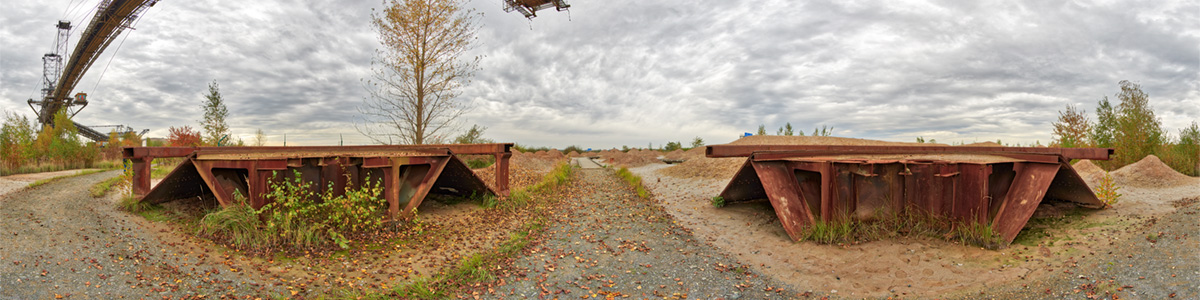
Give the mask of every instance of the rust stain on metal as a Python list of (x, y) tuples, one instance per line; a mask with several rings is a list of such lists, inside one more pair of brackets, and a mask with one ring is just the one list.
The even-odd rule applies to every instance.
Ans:
[(1074, 202), (1085, 207), (1097, 208), (1104, 206), (1068, 163), (1072, 159), (1107, 160), (1114, 150), (1105, 148), (979, 147), (945, 146), (736, 145), (713, 145), (706, 148), (707, 157), (747, 157), (746, 162), (720, 195), (728, 202), (766, 199), (771, 202), (786, 232), (794, 239), (800, 239), (804, 229), (816, 222), (829, 222), (849, 219), (868, 220), (896, 215), (900, 212), (911, 211), (947, 218), (958, 224), (978, 223), (990, 226), (1008, 243), (1012, 242), (1041, 202), (1046, 198)]
[[(389, 203), (388, 215), (393, 219), (406, 218), (430, 193), (463, 196), (478, 194), (508, 195), (508, 161), (511, 156), (511, 143), (498, 144), (371, 146), (265, 147), (127, 147), (123, 149), (124, 157), (133, 163), (133, 192), (141, 201), (156, 203), (211, 195), (223, 206), (234, 205), (237, 194), (248, 200), (252, 207), (257, 209), (268, 204), (270, 200), (265, 197), (271, 183), (299, 176), (302, 180), (312, 183), (312, 189), (319, 194), (324, 187), (331, 187), (335, 197), (344, 194), (345, 189), (362, 187), (369, 180), (383, 183), (384, 197)], [(496, 157), (496, 190), (491, 190), (456, 155), (492, 155)], [(181, 157), (187, 158), (154, 188), (150, 188), (150, 167), (154, 158)]]

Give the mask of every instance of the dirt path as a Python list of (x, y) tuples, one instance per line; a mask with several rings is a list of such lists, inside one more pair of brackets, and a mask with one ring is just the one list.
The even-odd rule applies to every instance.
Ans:
[(796, 291), (774, 280), (760, 276), (713, 246), (699, 240), (650, 200), (638, 198), (631, 188), (606, 169), (581, 169), (568, 195), (576, 195), (562, 202), (544, 236), (531, 246), (513, 265), (522, 271), (520, 275), (501, 279), (505, 284), (495, 288), (498, 297), (515, 299), (537, 299), (606, 297), (689, 299), (790, 299), (796, 297)]
[(1200, 299), (1200, 197), (1173, 202), (1177, 211), (1165, 215), (1143, 219), (1125, 228), (1112, 230), (1101, 236), (1089, 237), (1105, 247), (1089, 252), (1076, 252), (1067, 261), (1047, 265), (1054, 272), (1033, 280), (1016, 282), (991, 289), (985, 295), (971, 295), (963, 298), (998, 299), (1038, 298), (1155, 299)]
[(573, 165), (577, 166), (584, 169), (596, 169), (603, 168), (603, 166), (592, 159), (587, 157), (577, 157), (571, 159)]
[(69, 170), (49, 172), (22, 174), (4, 176), (0, 177), (0, 195), (7, 194), (21, 189), (38, 180), (48, 179), (56, 177), (73, 175), (79, 173), (98, 169), (78, 169), (76, 170)]
[(93, 199), (87, 190), (92, 184), (119, 174), (119, 170), (62, 179), (38, 187), (0, 195), (0, 299), (45, 299), (58, 297), (83, 299), (144, 298), (161, 298), (165, 296), (210, 295), (265, 293), (265, 286), (250, 279), (239, 269), (227, 265), (227, 256), (194, 247), (195, 243), (182, 241), (167, 227), (115, 209), (115, 197)]
[(914, 238), (900, 238), (855, 245), (820, 245), (809, 242), (797, 243), (792, 241), (780, 225), (772, 207), (767, 202), (731, 204), (721, 208), (714, 208), (709, 200), (720, 192), (728, 180), (682, 179), (660, 175), (657, 170), (669, 166), (664, 164), (654, 164), (630, 170), (642, 177), (659, 202), (685, 226), (694, 230), (697, 236), (736, 255), (737, 259), (752, 265), (756, 271), (793, 285), (805, 284), (822, 293), (851, 298), (874, 297), (931, 297), (956, 290), (981, 288), (991, 283), (1019, 278), (1031, 270), (1020, 266), (1006, 265), (996, 258), (1009, 251), (998, 252), (937, 240)]

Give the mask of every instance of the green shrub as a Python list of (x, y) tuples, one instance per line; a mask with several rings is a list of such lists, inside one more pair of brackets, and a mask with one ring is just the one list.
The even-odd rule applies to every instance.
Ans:
[(1119, 198), (1122, 196), (1119, 192), (1119, 188), (1115, 185), (1112, 175), (1105, 171), (1105, 175), (1101, 179), (1100, 184), (1096, 192), (1096, 196), (1104, 203), (1107, 208), (1119, 202)]
[(725, 199), (720, 196), (716, 196), (711, 199), (711, 204), (715, 207), (719, 208), (725, 206), (726, 204)]
[(383, 188), (382, 183), (367, 178), (359, 189), (347, 188), (343, 196), (333, 196), (333, 190), (330, 186), (319, 196), (310, 189), (311, 183), (303, 180), (297, 171), (293, 171), (293, 176), (283, 180), (272, 182), (270, 191), (263, 196), (272, 201), (258, 210), (250, 208), (240, 193), (234, 193), (236, 203), (206, 215), (202, 221), (202, 232), (212, 235), (221, 235), (229, 238), (231, 245), (241, 248), (265, 249), (270, 247), (315, 248), (333, 243), (344, 249), (349, 248), (351, 241), (347, 236), (352, 234), (383, 229), (386, 224), (387, 202), (381, 196)]

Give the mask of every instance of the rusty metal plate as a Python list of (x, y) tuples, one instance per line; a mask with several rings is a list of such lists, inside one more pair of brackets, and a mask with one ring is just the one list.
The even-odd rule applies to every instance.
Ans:
[(718, 145), (707, 148), (710, 157), (747, 156), (747, 161), (721, 193), (727, 201), (744, 201), (765, 197), (771, 202), (784, 228), (793, 239), (797, 239), (804, 228), (816, 222), (838, 221), (847, 219), (870, 220), (882, 217), (904, 217), (899, 212), (914, 212), (946, 219), (956, 223), (988, 224), (1010, 244), (1044, 198), (1071, 201), (1086, 207), (1099, 207), (1103, 205), (1068, 163), (1068, 157), (1106, 159), (1112, 149), (1080, 148), (1071, 149), (1049, 148), (917, 146), (866, 146)]

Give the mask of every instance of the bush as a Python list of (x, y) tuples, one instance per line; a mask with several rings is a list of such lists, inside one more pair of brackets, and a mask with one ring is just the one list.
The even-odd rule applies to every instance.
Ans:
[(296, 170), (291, 177), (271, 184), (271, 191), (263, 196), (273, 201), (257, 210), (251, 209), (239, 192), (235, 194), (236, 203), (204, 217), (202, 224), (202, 232), (212, 235), (221, 235), (229, 238), (229, 242), (238, 248), (266, 249), (271, 247), (316, 248), (333, 243), (344, 249), (349, 248), (350, 240), (347, 235), (383, 229), (386, 223), (387, 202), (381, 196), (383, 188), (381, 183), (367, 178), (359, 189), (347, 188), (343, 196), (333, 196), (331, 187), (321, 194), (316, 194), (310, 189), (311, 183), (303, 180)]
[(1096, 192), (1097, 197), (1104, 203), (1106, 207), (1110, 207), (1118, 202), (1120, 197), (1122, 196), (1119, 192), (1119, 187), (1116, 186), (1112, 177), (1107, 171), (1101, 179), (1100, 184)]
[(54, 118), (53, 126), (46, 127), (39, 132), (35, 131), (34, 126), (27, 118), (11, 113), (7, 114), (4, 124), (0, 128), (0, 162), (0, 175), (20, 173), (42, 172), (91, 167), (101, 158), (99, 146), (93, 143), (84, 143), (79, 136), (77, 129), (64, 110), (60, 111)]

